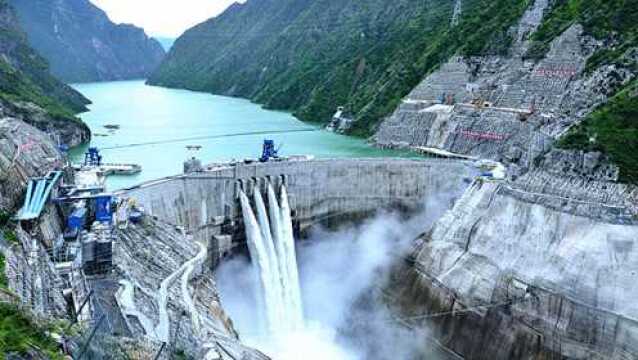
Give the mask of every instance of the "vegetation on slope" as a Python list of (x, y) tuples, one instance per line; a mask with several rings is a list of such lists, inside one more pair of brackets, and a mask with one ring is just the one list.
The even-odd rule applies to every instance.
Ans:
[(9, 288), (8, 287), (8, 280), (5, 273), (5, 259), (4, 255), (1, 251), (0, 254), (0, 290)]
[(391, 112), (405, 95), (429, 73), (457, 52), (472, 55), (506, 52), (510, 41), (507, 30), (518, 20), (530, 2), (526, 0), (466, 0), (459, 25), (450, 27), (455, 0), (400, 0), (389, 2), (385, 0), (276, 0), (250, 0), (245, 5), (233, 5), (223, 14), (188, 31), (177, 41), (164, 63), (150, 80), (152, 84), (248, 97), (270, 108), (291, 110), (304, 121), (328, 122), (337, 106), (343, 106), (359, 120), (353, 130), (356, 134), (369, 135), (380, 120)]
[(51, 324), (44, 325), (39, 323), (15, 305), (0, 302), (0, 359), (4, 359), (7, 354), (15, 354), (26, 355), (30, 353), (36, 352), (45, 356), (49, 359), (63, 359), (54, 340), (46, 332), (54, 330)]
[(29, 46), (26, 36), (19, 27), (14, 12), (5, 0), (0, 0), (0, 98), (9, 101), (26, 101), (35, 103), (43, 108), (55, 118), (74, 119), (74, 114), (86, 110), (85, 106), (89, 101), (67, 85), (62, 83), (50, 74), (47, 62)]
[[(586, 72), (590, 73), (600, 66), (613, 64), (638, 71), (636, 64), (624, 58), (624, 54), (630, 49), (638, 46), (638, 0), (558, 0), (538, 30), (533, 36), (533, 45), (527, 55), (531, 58), (542, 58), (548, 50), (550, 42), (574, 23), (582, 24), (586, 33), (603, 42), (605, 46), (588, 59)], [(571, 130), (558, 144), (561, 148), (590, 151), (600, 151), (608, 155), (620, 168), (622, 181), (638, 183), (638, 159), (634, 156), (638, 150), (638, 102), (637, 85), (635, 81), (626, 87), (607, 103), (592, 114), (580, 125)]]
[(638, 1), (634, 0), (557, 0), (554, 6), (538, 30), (533, 36), (534, 42), (527, 55), (530, 58), (542, 58), (549, 49), (550, 42), (572, 25), (576, 23), (583, 25), (585, 32), (596, 38), (616, 45), (606, 49), (601, 50), (589, 59), (587, 67), (590, 71), (604, 64), (612, 64), (618, 61), (623, 54), (630, 48), (638, 45)]
[(45, 95), (30, 79), (0, 58), (0, 98), (10, 102), (19, 101), (26, 101), (35, 103), (44, 109), (52, 116), (62, 118), (75, 119), (73, 109), (63, 105), (51, 98)]
[(15, 244), (19, 244), (19, 241), (15, 232), (10, 228), (9, 223), (11, 216), (8, 212), (0, 211), (0, 233), (6, 242), (11, 245)]
[(582, 123), (573, 129), (560, 141), (559, 146), (568, 149), (573, 149), (589, 151), (601, 151), (610, 156), (611, 160), (619, 166), (621, 171), (621, 180), (627, 182), (638, 183), (638, 132), (638, 81), (635, 81), (624, 90), (619, 93), (606, 104), (593, 113)]

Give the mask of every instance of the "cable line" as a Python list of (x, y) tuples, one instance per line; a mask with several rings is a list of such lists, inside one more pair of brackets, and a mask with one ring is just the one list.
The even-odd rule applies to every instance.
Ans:
[(233, 133), (214, 135), (201, 136), (164, 140), (135, 143), (100, 148), (100, 150), (111, 150), (127, 148), (148, 146), (192, 141), (235, 137), (259, 135), (281, 134), (286, 133), (311, 132), (320, 131), (320, 128), (305, 128), (301, 129), (277, 130)]

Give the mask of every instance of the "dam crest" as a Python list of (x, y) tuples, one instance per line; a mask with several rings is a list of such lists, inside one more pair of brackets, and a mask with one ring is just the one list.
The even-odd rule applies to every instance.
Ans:
[(316, 223), (335, 227), (345, 222), (363, 219), (380, 210), (399, 210), (406, 213), (414, 212), (422, 208), (424, 199), (442, 193), (454, 192), (460, 194), (471, 182), (475, 170), (470, 162), (441, 159), (423, 159), (419, 160), (403, 159), (343, 159), (309, 160), (303, 159), (266, 163), (210, 165), (205, 171), (176, 176), (145, 183), (130, 189), (123, 190), (117, 195), (132, 198), (149, 214), (164, 222), (181, 227), (193, 234), (196, 239), (209, 242), (211, 256), (214, 263), (238, 245), (245, 242), (242, 213), (238, 195), (243, 191), (250, 197), (255, 190), (267, 194), (268, 183), (278, 190), (284, 184), (287, 188), (295, 233), (300, 234)]

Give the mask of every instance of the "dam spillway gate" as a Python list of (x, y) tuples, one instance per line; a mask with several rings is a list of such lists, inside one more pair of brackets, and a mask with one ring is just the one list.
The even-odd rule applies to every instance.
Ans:
[(326, 159), (322, 160), (291, 160), (262, 163), (239, 163), (208, 166), (204, 171), (165, 178), (120, 191), (118, 195), (133, 198), (150, 215), (161, 221), (181, 227), (190, 232), (199, 240), (208, 242), (213, 264), (243, 240), (243, 229), (241, 211), (238, 199), (241, 189), (250, 197), (255, 189), (264, 193), (269, 183), (278, 191), (283, 183), (287, 186), (296, 232), (302, 232), (314, 224), (330, 222), (334, 224), (350, 219), (366, 217), (380, 210), (389, 209), (410, 212), (421, 209), (426, 198), (453, 191), (457, 192), (469, 184), (474, 170), (470, 162), (444, 159)]

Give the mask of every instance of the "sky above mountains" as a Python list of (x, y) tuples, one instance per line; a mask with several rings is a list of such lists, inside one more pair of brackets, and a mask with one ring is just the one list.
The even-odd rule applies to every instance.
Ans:
[(225, 0), (133, 0), (90, 0), (97, 6), (104, 10), (115, 23), (130, 23), (144, 28), (149, 35), (176, 38), (189, 28), (219, 14), (234, 2), (242, 2), (244, 1)]

